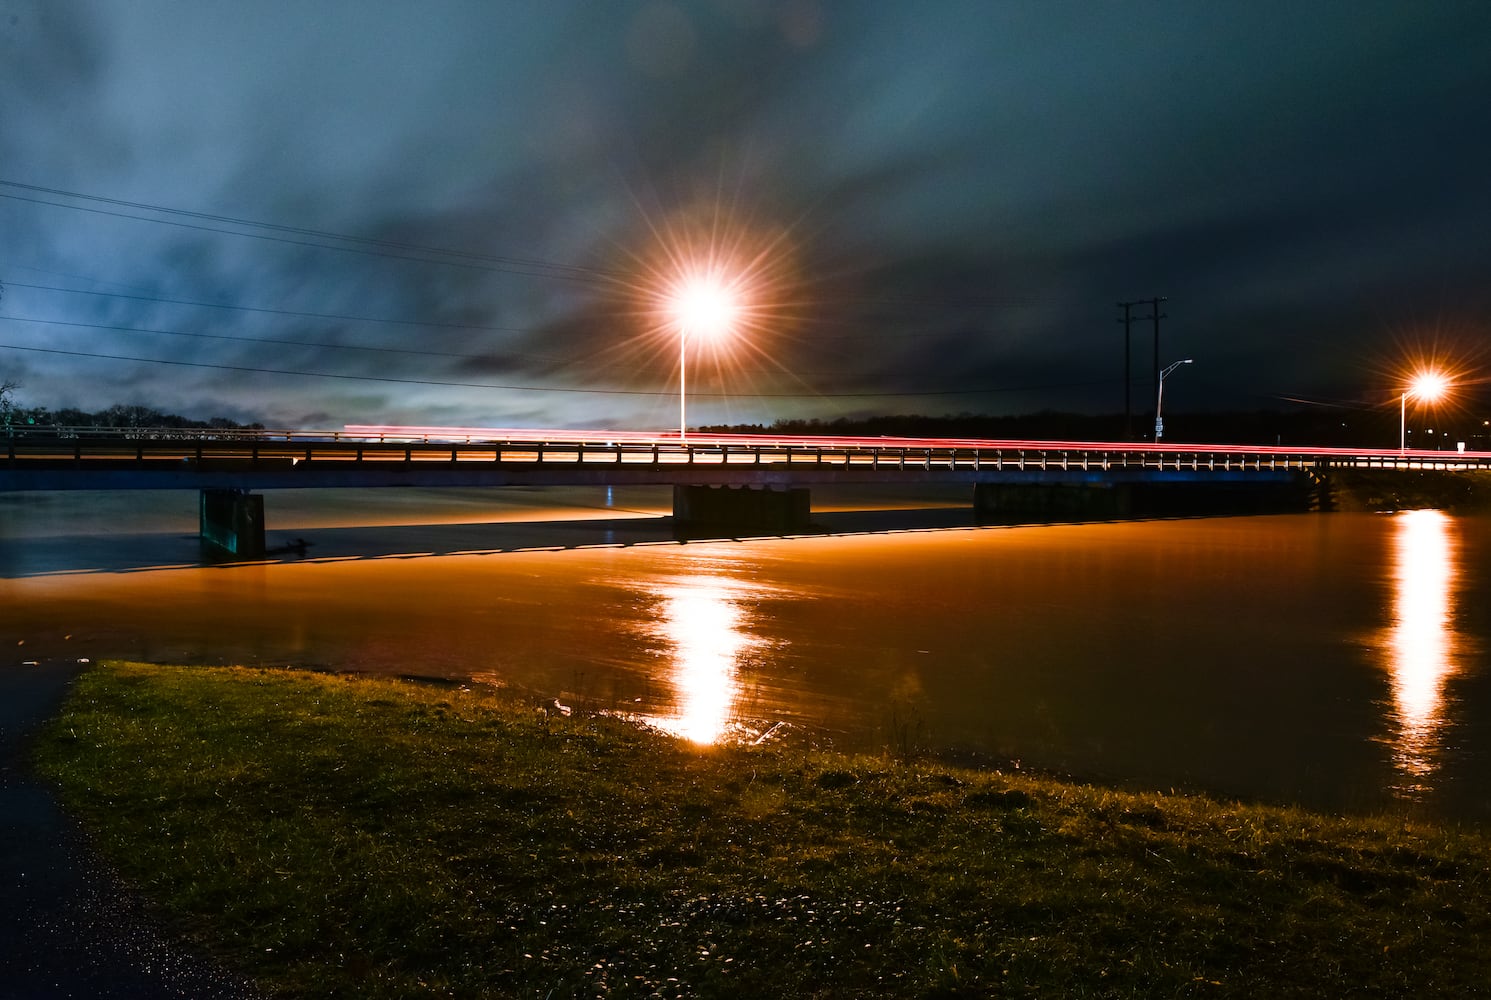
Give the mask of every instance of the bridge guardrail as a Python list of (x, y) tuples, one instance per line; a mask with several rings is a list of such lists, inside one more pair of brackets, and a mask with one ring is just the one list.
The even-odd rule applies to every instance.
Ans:
[(308, 463), (387, 467), (391, 463), (520, 466), (592, 466), (596, 465), (800, 468), (811, 464), (872, 473), (876, 470), (947, 470), (953, 472), (1166, 470), (1200, 472), (1250, 470), (1303, 470), (1336, 467), (1400, 469), (1491, 469), (1491, 453), (1280, 448), (1210, 445), (912, 439), (775, 438), (768, 436), (669, 436), (610, 431), (518, 431), (490, 440), (473, 433), (454, 441), (450, 435), (241, 428), (94, 428), (55, 426), (29, 429), (6, 438), (2, 468), (155, 469), (193, 465), (264, 467)]

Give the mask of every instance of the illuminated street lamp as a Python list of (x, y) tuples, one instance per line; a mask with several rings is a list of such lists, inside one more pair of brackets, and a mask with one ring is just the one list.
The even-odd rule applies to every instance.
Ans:
[(1155, 442), (1160, 441), (1163, 433), (1163, 419), (1161, 414), (1164, 380), (1180, 366), (1193, 363), (1193, 359), (1184, 359), (1171, 364), (1160, 373), (1158, 380), (1155, 425)]
[(1443, 395), (1448, 387), (1448, 380), (1440, 373), (1431, 371), (1416, 375), (1402, 393), (1400, 399), (1400, 452), (1406, 452), (1406, 401), (1409, 395), (1413, 395), (1422, 401), (1433, 402)]
[(676, 287), (669, 301), (670, 311), (678, 323), (680, 334), (680, 439), (686, 438), (686, 365), (689, 336), (723, 337), (731, 331), (742, 308), (734, 289), (714, 275), (691, 277)]

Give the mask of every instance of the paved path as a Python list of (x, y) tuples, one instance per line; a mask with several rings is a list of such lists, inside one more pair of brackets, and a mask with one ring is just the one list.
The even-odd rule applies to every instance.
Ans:
[(173, 939), (91, 854), (77, 825), (61, 812), (49, 790), (30, 773), (27, 754), (30, 736), (53, 715), (83, 667), (71, 662), (48, 661), (37, 664), (0, 663), (0, 1000), (50, 1000), (54, 998), (96, 998), (100, 1000), (151, 1000), (180, 997), (195, 1000), (250, 1000), (259, 996), (252, 988)]

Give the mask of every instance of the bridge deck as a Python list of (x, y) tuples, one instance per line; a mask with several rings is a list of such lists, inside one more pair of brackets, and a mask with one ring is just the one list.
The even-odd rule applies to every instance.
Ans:
[(0, 469), (0, 490), (161, 489), (614, 484), (663, 485), (745, 484), (790, 486), (834, 482), (1041, 482), (1102, 483), (1283, 478), (1307, 470), (1341, 467), (1400, 469), (1491, 469), (1491, 453), (1120, 443), (888, 438), (784, 437), (761, 435), (657, 435), (610, 431), (505, 431), (493, 437), (444, 429), (351, 428), (338, 432), (145, 430), (106, 432), (63, 429), (8, 438)]

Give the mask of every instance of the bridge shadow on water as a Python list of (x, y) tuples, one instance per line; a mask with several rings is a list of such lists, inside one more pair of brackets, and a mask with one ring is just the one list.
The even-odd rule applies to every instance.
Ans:
[[(171, 532), (94, 534), (0, 539), (0, 579), (169, 570), (358, 560), (413, 559), (463, 555), (494, 555), (511, 552), (661, 545), (785, 536), (695, 530), (680, 538), (671, 515), (617, 518), (586, 518), (570, 520), (346, 526), (266, 531), (266, 557), (247, 562), (219, 556), (203, 546), (197, 535)], [(970, 528), (977, 526), (972, 509), (942, 507), (881, 510), (832, 510), (813, 514), (806, 537)]]

